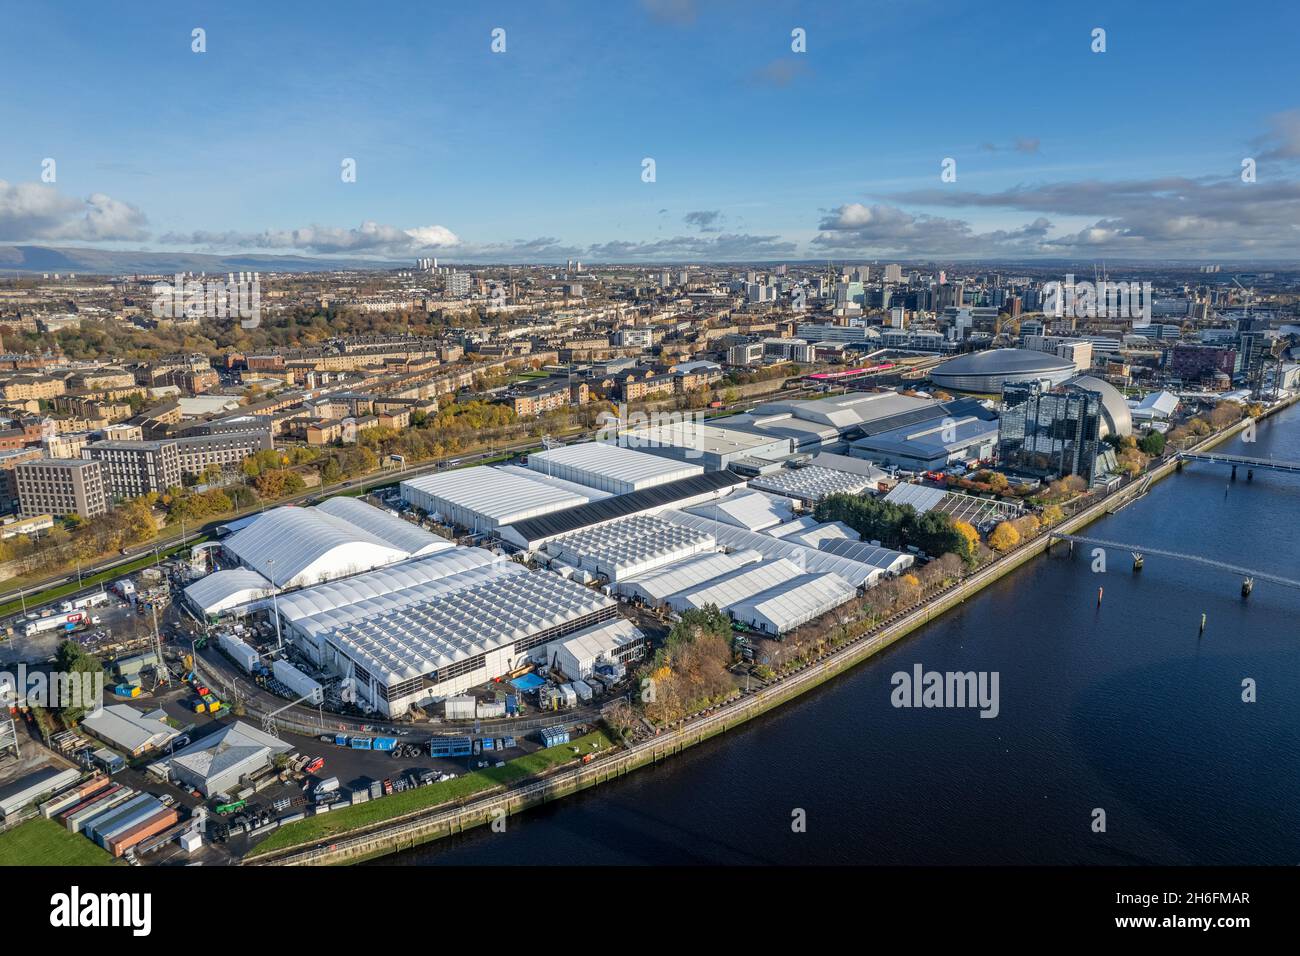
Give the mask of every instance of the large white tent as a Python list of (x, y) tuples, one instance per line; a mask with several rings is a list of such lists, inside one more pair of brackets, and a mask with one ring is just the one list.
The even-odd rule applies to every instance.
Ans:
[(391, 521), (408, 524), (362, 501), (344, 505), (326, 503), (318, 508), (289, 506), (275, 508), (223, 541), (223, 549), (281, 589), (314, 584), (388, 565), (413, 556), (452, 547), (451, 543), (414, 526), (396, 528)]
[(532, 453), (528, 457), (528, 467), (536, 472), (616, 494), (623, 494), (702, 474), (702, 465), (682, 462), (604, 442), (588, 442)]
[(584, 504), (597, 496), (582, 494), (516, 473), (486, 466), (476, 466), (407, 479), (400, 483), (402, 497), (411, 504), (431, 514), (435, 513), (459, 526), (475, 532), (492, 532), (501, 526)]

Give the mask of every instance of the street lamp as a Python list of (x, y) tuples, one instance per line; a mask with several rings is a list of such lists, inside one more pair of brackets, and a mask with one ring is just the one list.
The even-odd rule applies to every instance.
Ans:
[(277, 642), (277, 652), (282, 651), (282, 643), (280, 619), (278, 613), (278, 586), (274, 578), (274, 559), (268, 559), (267, 563), (271, 578), (273, 605), (273, 615), (275, 619)]

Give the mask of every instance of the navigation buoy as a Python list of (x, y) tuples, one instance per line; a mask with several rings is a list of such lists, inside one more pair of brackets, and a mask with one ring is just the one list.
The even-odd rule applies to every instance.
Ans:
[(1201, 617), (1200, 628), (1201, 633), (1206, 629), (1207, 617), (1206, 613), (1203, 612)]
[(1103, 596), (1103, 587), (1099, 586), (1098, 590), (1097, 599), (1097, 605), (1100, 606), (1102, 602)]

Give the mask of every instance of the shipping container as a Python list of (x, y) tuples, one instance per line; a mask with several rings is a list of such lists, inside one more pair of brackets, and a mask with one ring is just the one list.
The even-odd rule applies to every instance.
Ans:
[(233, 635), (224, 633), (219, 635), (218, 643), (221, 649), (239, 666), (247, 673), (252, 674), (258, 663), (258, 653), (246, 643)]
[(505, 716), (505, 703), (493, 701), (480, 701), (477, 705), (476, 712), (476, 716), (480, 718), (499, 718)]
[(285, 686), (298, 697), (305, 699), (314, 705), (323, 703), (324, 697), (321, 685), (286, 660), (277, 660), (272, 667), (272, 673), (275, 679)]
[(582, 680), (575, 680), (572, 685), (580, 701), (584, 703), (590, 702), (594, 696), (593, 688)]
[(343, 747), (347, 747), (349, 742), (348, 734), (336, 734), (334, 737), (334, 741), (337, 746)]
[(176, 809), (159, 805), (158, 810), (149, 818), (136, 824), (128, 830), (107, 839), (105, 847), (114, 857), (119, 857), (145, 840), (166, 830), (178, 822), (179, 814)]
[(469, 756), (473, 751), (472, 742), (470, 737), (444, 737), (430, 739), (430, 755), (436, 757)]
[(495, 747), (493, 738), (483, 738), (481, 741), (481, 748), (482, 752), (488, 752), (493, 751)]
[(366, 737), (352, 737), (350, 740), (350, 748), (358, 750), (369, 750), (373, 749), (373, 743), (372, 738)]
[(372, 749), (380, 751), (390, 751), (395, 749), (397, 745), (397, 741), (395, 738), (377, 737), (373, 741), (373, 745)]
[(444, 702), (444, 714), (446, 719), (473, 719), (476, 714), (476, 701), (472, 696), (448, 697)]

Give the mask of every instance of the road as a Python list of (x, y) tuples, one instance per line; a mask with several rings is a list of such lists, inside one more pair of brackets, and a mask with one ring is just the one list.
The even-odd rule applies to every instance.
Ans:
[[(33, 597), (38, 601), (42, 592), (127, 565), (145, 556), (212, 535), (218, 527), (267, 509), (264, 504), (230, 514), (195, 529), (185, 529), (185, 535), (164, 533), (147, 545), (127, 549), (127, 554), (113, 556), (81, 567), (80, 571), (56, 575), (0, 595), (0, 605)], [(387, 468), (366, 476), (311, 489), (272, 503), (272, 507), (311, 503), (341, 493), (358, 491), (363, 492), (393, 484), (398, 481), (441, 470), (448, 461), (458, 461), (457, 467), (467, 466), (506, 454), (515, 454), (540, 445), (538, 439), (530, 438), (495, 446), (480, 452), (448, 456), (399, 470)], [(722, 415), (741, 413), (767, 401), (809, 393), (816, 390), (808, 385), (795, 388), (776, 390), (768, 394), (748, 398), (722, 411)], [(563, 445), (589, 439), (598, 430), (593, 428), (555, 439)], [(100, 584), (84, 588), (86, 592), (100, 589)], [(27, 603), (28, 610), (38, 607), (39, 603)]]

